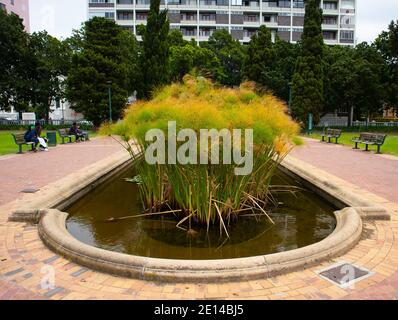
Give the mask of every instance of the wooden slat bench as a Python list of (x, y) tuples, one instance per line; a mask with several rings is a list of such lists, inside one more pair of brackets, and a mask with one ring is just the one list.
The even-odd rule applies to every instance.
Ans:
[(22, 133), (12, 133), (12, 135), (16, 144), (17, 144), (19, 148), (19, 152), (17, 153), (21, 154), (23, 153), (22, 150), (22, 146), (25, 145), (30, 145), (33, 152), (35, 143), (33, 142), (26, 142), (24, 136), (26, 134)]
[(325, 132), (322, 135), (322, 139), (323, 143), (325, 141), (325, 137), (328, 138), (328, 142), (331, 143), (331, 139), (333, 138), (335, 139), (335, 143), (338, 144), (338, 140), (340, 137), (342, 132), (343, 131), (339, 129), (335, 129), (327, 128)]
[(380, 149), (381, 147), (384, 143), (387, 136), (386, 134), (370, 133), (361, 133), (359, 137), (356, 137), (352, 138), (352, 142), (356, 143), (354, 149), (358, 149), (358, 143), (365, 144), (365, 151), (369, 151), (369, 145), (376, 145), (377, 147), (377, 153), (380, 154)]
[(58, 129), (58, 132), (61, 138), (62, 142), (62, 144), (65, 144), (65, 139), (69, 139), (69, 143), (73, 142), (72, 141), (72, 137), (73, 139), (74, 135), (69, 135), (68, 130), (66, 129)]

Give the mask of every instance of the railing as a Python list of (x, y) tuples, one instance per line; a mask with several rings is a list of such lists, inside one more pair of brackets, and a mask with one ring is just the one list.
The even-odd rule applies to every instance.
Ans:
[[(383, 122), (377, 121), (379, 122), (373, 121), (368, 121), (370, 122), (364, 121), (353, 121), (352, 126), (355, 127), (397, 127), (398, 129), (398, 122), (388, 121)], [(339, 120), (340, 119), (336, 119), (334, 120), (330, 120), (322, 121), (316, 126), (319, 127), (348, 127), (348, 125), (347, 121)]]
[(23, 126), (34, 125), (38, 122), (42, 125), (56, 125), (54, 126), (63, 125), (72, 125), (75, 121), (77, 124), (81, 124), (89, 126), (93, 126), (93, 123), (89, 121), (85, 120), (75, 120), (71, 119), (67, 120), (50, 120), (47, 122), (44, 120), (7, 120), (1, 119), (0, 122), (0, 126)]

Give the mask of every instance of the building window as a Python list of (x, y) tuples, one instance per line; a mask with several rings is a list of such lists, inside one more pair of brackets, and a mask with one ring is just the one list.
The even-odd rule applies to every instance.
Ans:
[(122, 11), (117, 13), (117, 19), (120, 20), (133, 20), (133, 12), (131, 11)]
[(293, 7), (296, 8), (303, 8), (305, 7), (304, 0), (294, 0), (293, 3)]
[(114, 0), (90, 0), (90, 3), (114, 3)]
[(337, 2), (324, 2), (323, 7), (323, 9), (330, 10), (337, 10)]
[(341, 39), (346, 40), (354, 40), (354, 32), (352, 31), (341, 31), (340, 36)]

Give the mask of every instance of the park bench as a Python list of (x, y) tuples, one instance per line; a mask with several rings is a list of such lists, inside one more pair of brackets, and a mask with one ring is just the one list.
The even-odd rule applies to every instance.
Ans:
[(16, 144), (18, 145), (19, 149), (19, 154), (23, 153), (22, 150), (22, 146), (25, 145), (30, 145), (33, 152), (35, 145), (34, 147), (35, 143), (33, 142), (26, 142), (24, 136), (26, 134), (22, 133), (12, 133), (12, 135)]
[(322, 135), (322, 139), (323, 143), (325, 141), (325, 137), (328, 138), (328, 142), (331, 143), (331, 139), (333, 138), (335, 139), (335, 143), (338, 144), (338, 140), (340, 137), (342, 132), (343, 131), (339, 129), (335, 129), (327, 128), (325, 132)]
[(69, 143), (73, 142), (72, 141), (72, 137), (73, 139), (74, 135), (70, 135), (67, 130), (68, 129), (58, 129), (58, 132), (61, 138), (62, 142), (62, 144), (65, 144), (65, 139), (69, 139)]
[(365, 145), (365, 151), (369, 151), (369, 145), (376, 145), (377, 147), (377, 153), (380, 154), (380, 149), (381, 147), (384, 143), (387, 135), (383, 134), (371, 133), (361, 133), (359, 137), (356, 137), (352, 138), (352, 142), (356, 143), (354, 149), (358, 149), (358, 143), (366, 144)]

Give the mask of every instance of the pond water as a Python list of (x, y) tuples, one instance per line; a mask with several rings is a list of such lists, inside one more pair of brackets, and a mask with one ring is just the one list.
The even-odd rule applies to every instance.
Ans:
[[(221, 259), (247, 257), (275, 253), (303, 247), (322, 240), (332, 233), (336, 225), (336, 221), (333, 213), (336, 209), (329, 204), (324, 199), (305, 189), (294, 195), (290, 193), (279, 193), (274, 195), (279, 205), (268, 212), (276, 224), (271, 224), (267, 218), (240, 217), (238, 221), (232, 224), (229, 229), (230, 239), (226, 238), (225, 233), (221, 238), (218, 226), (214, 226), (208, 235), (205, 228), (194, 227), (195, 235), (188, 235), (186, 231), (176, 228), (178, 221), (172, 216), (157, 216), (129, 219), (106, 223), (106, 219), (142, 214), (143, 210), (137, 186), (123, 179), (133, 177), (131, 170), (126, 170), (98, 187), (65, 210), (70, 214), (67, 223), (67, 229), (77, 239), (87, 244), (108, 250), (135, 255), (159, 258), (178, 259)], [(273, 184), (304, 187), (296, 181), (279, 171), (273, 179)]]

